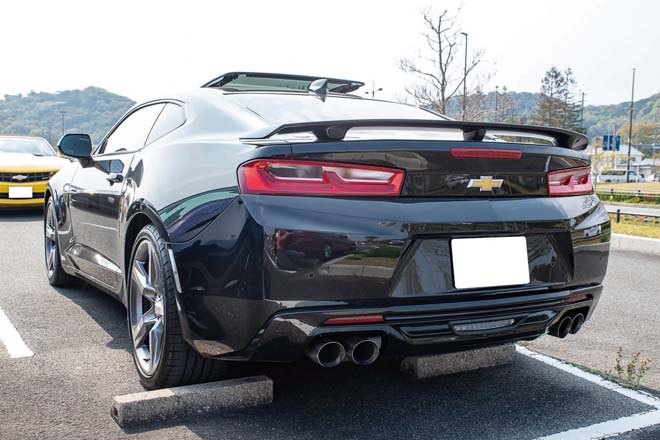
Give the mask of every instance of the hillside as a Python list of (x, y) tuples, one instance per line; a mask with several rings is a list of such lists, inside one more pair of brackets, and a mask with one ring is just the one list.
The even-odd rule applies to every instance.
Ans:
[[(612, 131), (615, 124), (618, 131), (626, 137), (629, 120), (629, 101), (616, 104), (595, 106), (589, 105), (584, 107), (584, 125), (588, 136), (597, 137)], [(497, 122), (505, 122), (528, 123), (533, 113), (539, 94), (526, 92), (509, 92), (510, 102), (509, 108), (513, 108), (513, 119), (510, 112), (502, 112), (503, 97), (501, 92), (498, 96), (499, 108)], [(660, 93), (634, 102), (634, 124), (653, 124), (660, 120)], [(495, 93), (491, 92), (486, 95), (485, 100), (488, 110), (484, 120), (495, 120)], [(457, 97), (451, 100), (448, 105), (448, 116), (460, 119), (461, 115), (461, 98)], [(641, 143), (652, 143), (652, 135), (647, 126), (642, 134)], [(634, 141), (637, 142), (637, 137), (634, 133)], [(657, 139), (660, 143), (660, 132)], [(636, 126), (633, 133), (637, 132)]]
[[(49, 124), (51, 128), (51, 139), (53, 143), (61, 136), (61, 111), (64, 111), (64, 127), (66, 132), (81, 132), (91, 134), (94, 142), (98, 142), (117, 119), (134, 104), (132, 100), (97, 87), (89, 87), (83, 90), (70, 90), (54, 93), (32, 92), (26, 95), (5, 95), (4, 99), (0, 99), (0, 134), (29, 134), (47, 137)], [(532, 114), (539, 94), (527, 92), (510, 92), (505, 96), (498, 94), (498, 114), (495, 116), (495, 92), (490, 92), (484, 96), (483, 100), (486, 110), (480, 119), (503, 122), (528, 123)], [(627, 128), (629, 105), (628, 101), (614, 105), (586, 106), (584, 110), (584, 124), (589, 136), (596, 137), (608, 132), (615, 123), (618, 129)], [(650, 97), (635, 102), (635, 123), (647, 126), (641, 127), (642, 135), (639, 142), (652, 143), (653, 135), (652, 123), (660, 119), (660, 92)], [(461, 119), (461, 98), (457, 97), (448, 103), (448, 116)]]
[(89, 133), (95, 143), (100, 141), (103, 136), (111, 127), (134, 103), (131, 99), (107, 91), (97, 87), (89, 87), (82, 90), (68, 90), (55, 93), (31, 92), (26, 95), (5, 95), (4, 99), (0, 99), (0, 134), (14, 134), (42, 136), (47, 138), (50, 124), (51, 142), (55, 143), (62, 133), (62, 111), (64, 111), (64, 126), (65, 132), (74, 132)]
[[(587, 134), (591, 136), (598, 136), (612, 131), (612, 126), (616, 125), (617, 129), (628, 126), (629, 122), (629, 102), (624, 102), (614, 105), (586, 106), (584, 110), (584, 117), (585, 127), (588, 127)], [(641, 123), (654, 123), (660, 120), (660, 92), (647, 98), (635, 101), (634, 106), (634, 121), (636, 124)]]
[[(495, 92), (490, 92), (484, 95), (484, 104), (487, 110), (485, 116), (479, 119), (501, 122), (507, 122), (526, 123), (530, 118), (533, 113), (539, 94), (528, 92), (508, 92), (504, 98), (501, 92), (497, 94), (498, 106), (498, 114), (495, 118), (496, 96)], [(462, 108), (462, 97), (458, 96), (451, 99), (447, 106), (447, 115), (453, 118), (460, 119)], [(502, 104), (504, 104), (505, 109), (504, 110)]]

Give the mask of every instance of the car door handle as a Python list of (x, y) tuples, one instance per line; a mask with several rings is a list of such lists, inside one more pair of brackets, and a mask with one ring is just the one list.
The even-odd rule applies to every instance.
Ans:
[(106, 178), (106, 179), (111, 185), (115, 183), (119, 183), (123, 182), (124, 178), (124, 176), (120, 173), (110, 173)]

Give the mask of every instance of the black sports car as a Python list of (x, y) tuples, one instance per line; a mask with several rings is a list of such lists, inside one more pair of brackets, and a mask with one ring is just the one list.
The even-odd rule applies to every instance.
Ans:
[(350, 95), (363, 84), (356, 81), (274, 74), (232, 73), (216, 78), (195, 91), (137, 105), (118, 121), (93, 152), (89, 135), (67, 134), (58, 143), (62, 153), (78, 160), (66, 166), (51, 179), (45, 195), (45, 253), (49, 282), (61, 286), (77, 276), (118, 298), (126, 307), (136, 366), (144, 386), (154, 388), (205, 381), (220, 376), (227, 361), (292, 361), (306, 357), (327, 368), (348, 360), (365, 366), (378, 358), (454, 351), (536, 338), (546, 333), (561, 337), (577, 332), (597, 305), (609, 255), (610, 221), (592, 188), (586, 136), (570, 131), (543, 127), (454, 121), (425, 109)]

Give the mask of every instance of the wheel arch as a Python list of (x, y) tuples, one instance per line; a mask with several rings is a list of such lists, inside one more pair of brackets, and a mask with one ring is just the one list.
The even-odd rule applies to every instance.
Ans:
[[(134, 244), (138, 235), (143, 228), (148, 225), (153, 225), (158, 231), (162, 238), (169, 247), (170, 239), (158, 212), (151, 204), (144, 200), (139, 200), (132, 203), (127, 213), (125, 224), (125, 228), (123, 228), (123, 238), (121, 242), (123, 246), (122, 264), (124, 288), (122, 290), (121, 300), (125, 307), (129, 307), (128, 291), (129, 271), (130, 263)], [(188, 321), (179, 297), (180, 293), (180, 286), (176, 266), (171, 251), (169, 256), (174, 272), (175, 286), (175, 297), (177, 304), (180, 323), (183, 334), (184, 340), (192, 346)]]
[[(127, 268), (130, 263), (131, 255), (135, 239), (141, 230), (146, 226), (150, 224), (155, 226), (165, 242), (169, 242), (169, 238), (167, 232), (160, 219), (160, 217), (154, 207), (145, 200), (139, 200), (132, 203), (128, 210), (122, 236), (122, 269), (125, 286), (127, 286), (128, 278), (128, 272)], [(127, 288), (124, 288), (122, 296), (122, 302), (127, 306)]]

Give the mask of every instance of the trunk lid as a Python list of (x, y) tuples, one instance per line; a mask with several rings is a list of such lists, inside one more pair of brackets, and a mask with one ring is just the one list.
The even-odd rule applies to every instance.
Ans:
[[(401, 197), (498, 197), (547, 196), (547, 172), (567, 168), (589, 166), (589, 160), (584, 154), (564, 148), (548, 145), (495, 142), (482, 142), (410, 140), (345, 140), (336, 142), (291, 143), (292, 158), (298, 160), (330, 161), (392, 167), (405, 170), (406, 174)], [(457, 151), (469, 151), (468, 156), (487, 156), (494, 151), (520, 152), (519, 158), (458, 157)]]

